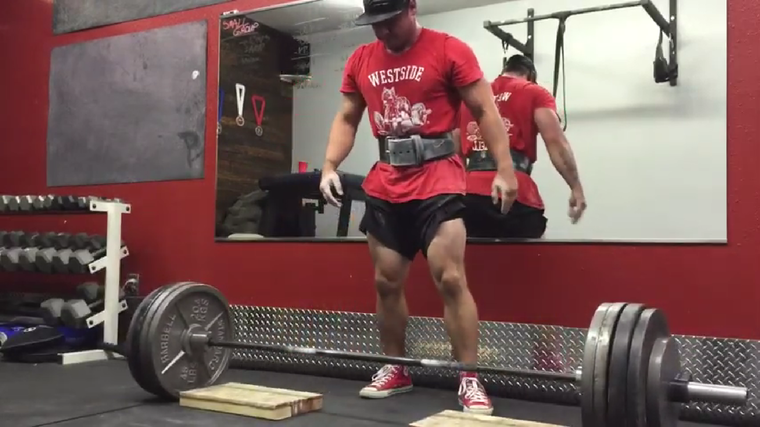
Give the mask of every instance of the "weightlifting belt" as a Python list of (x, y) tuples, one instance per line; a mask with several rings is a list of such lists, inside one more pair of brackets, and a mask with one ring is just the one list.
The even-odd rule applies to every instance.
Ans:
[[(473, 151), (468, 155), (467, 170), (470, 171), (494, 171), (497, 169), (495, 160), (494, 160), (489, 151)], [(511, 149), (510, 150), (514, 169), (530, 175), (532, 171), (532, 163), (524, 153)]]
[(379, 146), (379, 153), (380, 161), (395, 166), (418, 166), (426, 162), (449, 157), (455, 155), (457, 151), (457, 147), (450, 133), (443, 134), (431, 137), (423, 137), (419, 135), (413, 135), (406, 137), (386, 137), (378, 138)]

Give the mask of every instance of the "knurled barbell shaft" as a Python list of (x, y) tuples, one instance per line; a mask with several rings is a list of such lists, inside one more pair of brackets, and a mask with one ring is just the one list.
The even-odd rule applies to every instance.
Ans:
[[(519, 369), (467, 364), (459, 362), (429, 359), (418, 359), (357, 352), (352, 352), (304, 347), (229, 341), (207, 340), (209, 346), (256, 350), (279, 353), (293, 354), (316, 355), (339, 359), (354, 360), (410, 366), (447, 369), (470, 372), (490, 373), (521, 377), (569, 382), (575, 383), (579, 381), (582, 374), (581, 370), (571, 373)], [(740, 387), (707, 384), (689, 381), (673, 381), (671, 387), (681, 389), (681, 393), (673, 393), (671, 397), (672, 401), (684, 403), (695, 401), (741, 406), (746, 404), (748, 397), (748, 392), (746, 388)]]
[(355, 352), (351, 352), (303, 347), (224, 341), (208, 340), (209, 346), (256, 350), (271, 352), (292, 354), (318, 355), (332, 358), (411, 366), (445, 369), (470, 372), (491, 373), (513, 376), (571, 382), (576, 382), (576, 373), (567, 373), (506, 368), (468, 364), (458, 362), (428, 359), (419, 359)]

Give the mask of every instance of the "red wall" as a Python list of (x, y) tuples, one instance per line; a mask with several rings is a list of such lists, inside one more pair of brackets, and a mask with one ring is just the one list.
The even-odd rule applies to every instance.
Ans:
[[(53, 192), (121, 197), (131, 202), (135, 213), (125, 217), (124, 232), (133, 255), (125, 262), (125, 271), (142, 273), (144, 290), (172, 281), (191, 280), (206, 282), (220, 288), (233, 303), (370, 312), (374, 310), (371, 264), (365, 246), (357, 243), (311, 244), (260, 243), (214, 243), (215, 125), (219, 13), (231, 9), (247, 10), (281, 2), (277, 0), (241, 0), (216, 6), (99, 29), (54, 37), (51, 30), (51, 0), (0, 1), (0, 150), (0, 193), (23, 194)], [(597, 304), (609, 300), (641, 301), (665, 309), (676, 333), (760, 339), (760, 285), (760, 261), (751, 252), (760, 251), (760, 153), (760, 79), (756, 78), (760, 55), (756, 22), (760, 21), (760, 3), (754, 0), (729, 1), (728, 126), (729, 187), (728, 191), (729, 245), (722, 247), (696, 246), (592, 245), (573, 244), (471, 245), (467, 252), (469, 280), (484, 320), (543, 323), (586, 327)], [(56, 46), (207, 18), (209, 22), (206, 178), (202, 180), (46, 190), (46, 125), (50, 50)], [(0, 229), (98, 231), (104, 229), (104, 218), (95, 216), (22, 218), (0, 217)], [(440, 316), (442, 311), (423, 261), (415, 264), (407, 287), (412, 314)], [(26, 286), (51, 283), (50, 279), (24, 275)], [(0, 277), (6, 288), (11, 286), (9, 277)], [(683, 81), (687, 81), (689, 69), (683, 69)], [(695, 49), (686, 40), (683, 49)]]

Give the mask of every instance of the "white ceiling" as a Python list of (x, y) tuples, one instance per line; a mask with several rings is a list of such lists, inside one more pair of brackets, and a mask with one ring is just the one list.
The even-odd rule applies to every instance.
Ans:
[[(351, 27), (354, 19), (363, 12), (362, 0), (303, 0), (290, 3), (259, 11), (252, 11), (246, 15), (263, 24), (291, 35), (305, 35)], [(418, 14), (425, 15), (447, 12), (467, 8), (479, 7), (489, 5), (503, 3), (510, 0), (418, 0)]]

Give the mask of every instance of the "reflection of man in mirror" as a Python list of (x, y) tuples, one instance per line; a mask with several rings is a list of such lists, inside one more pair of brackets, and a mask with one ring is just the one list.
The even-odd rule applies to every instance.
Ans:
[(510, 147), (519, 187), (516, 201), (505, 215), (491, 204), (490, 181), (498, 168), (483, 141), (479, 127), (467, 109), (463, 109), (460, 122), (462, 151), (467, 163), (467, 188), (465, 221), (468, 235), (472, 237), (497, 238), (539, 238), (544, 234), (547, 221), (544, 215), (544, 205), (536, 184), (530, 176), (536, 157), (538, 133), (544, 139), (551, 162), (570, 187), (569, 215), (573, 223), (578, 222), (586, 207), (585, 197), (572, 151), (561, 127), (556, 111), (556, 102), (548, 91), (536, 83), (537, 75), (533, 61), (522, 55), (514, 55), (508, 60), (502, 73), (491, 85), (495, 101), (509, 135)]
[[(455, 358), (462, 363), (476, 363), (478, 352), (478, 326), (477, 307), (467, 286), (464, 264), (466, 233), (463, 216), (466, 185), (464, 164), (459, 154), (459, 145), (451, 132), (458, 126), (458, 106), (463, 102), (479, 125), (485, 141), (499, 167), (490, 184), (496, 202), (506, 213), (517, 192), (517, 182), (510, 156), (508, 137), (494, 103), (491, 89), (471, 48), (454, 36), (421, 27), (416, 19), (417, 0), (364, 0), (364, 14), (357, 18), (356, 25), (372, 25), (377, 41), (358, 47), (346, 62), (341, 90), (343, 97), (330, 133), (320, 188), (326, 200), (337, 206), (342, 187), (336, 170), (351, 151), (364, 111), (368, 110), (372, 131), (379, 144), (379, 161), (372, 167), (362, 186), (368, 196), (360, 229), (367, 237), (374, 270), (381, 345), (386, 355), (405, 356), (405, 332), (408, 314), (404, 293), (404, 284), (412, 261), (419, 251), (427, 258), (430, 271), (444, 303), (444, 318)], [(412, 381), (406, 367), (389, 365), (382, 368), (359, 394), (368, 398), (382, 398), (412, 390)], [(493, 411), (491, 402), (475, 373), (463, 372), (460, 379), (459, 399), (465, 411), (489, 414)]]

